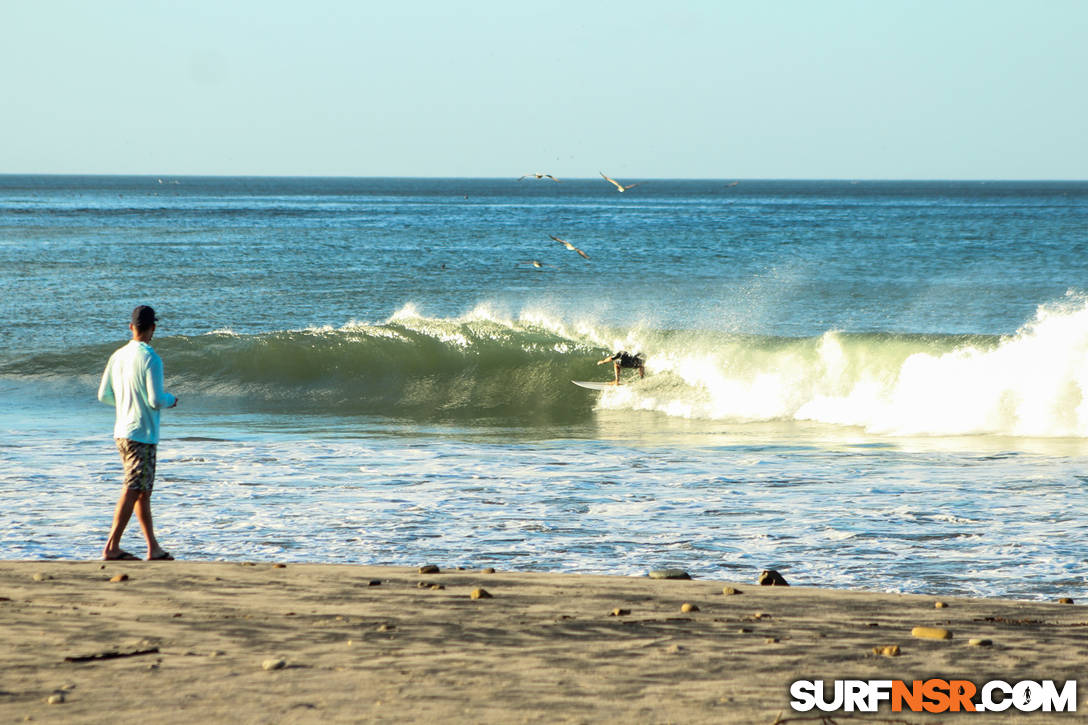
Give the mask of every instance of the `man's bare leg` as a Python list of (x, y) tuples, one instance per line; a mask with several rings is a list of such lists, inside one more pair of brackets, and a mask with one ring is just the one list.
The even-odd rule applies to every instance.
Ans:
[(121, 539), (133, 512), (134, 506), (141, 492), (126, 488), (122, 492), (116, 504), (112, 527), (103, 551), (103, 559), (116, 559), (124, 556), (128, 553), (123, 551), (120, 546)]
[(166, 553), (160, 546), (155, 536), (151, 508), (151, 491), (142, 491), (136, 500), (135, 511), (147, 544), (147, 559), (161, 558)]

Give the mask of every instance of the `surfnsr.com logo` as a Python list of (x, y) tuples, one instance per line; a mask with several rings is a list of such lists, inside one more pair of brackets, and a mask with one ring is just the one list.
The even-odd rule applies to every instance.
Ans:
[(807, 712), (816, 709), (825, 712), (876, 712), (884, 702), (889, 703), (892, 712), (904, 711), (937, 713), (950, 712), (1001, 712), (1013, 708), (1021, 712), (1077, 712), (1076, 680), (1065, 681), (1060, 687), (1053, 680), (1008, 682), (997, 680), (987, 682), (980, 687), (967, 680), (935, 679), (907, 681), (898, 680), (835, 680), (829, 689), (822, 680), (798, 680), (790, 685), (791, 705), (794, 711)]

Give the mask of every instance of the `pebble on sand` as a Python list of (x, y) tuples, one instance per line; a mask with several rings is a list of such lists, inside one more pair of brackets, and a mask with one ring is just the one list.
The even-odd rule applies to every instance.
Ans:
[(433, 583), (429, 585), (429, 588), (433, 590), (444, 590), (445, 586), (442, 584), (437, 583)]
[(483, 573), (488, 574), (492, 574), (496, 573), (496, 570), (492, 567), (488, 567), (484, 569), (483, 568)]
[(272, 565), (274, 569), (275, 568), (281, 569), (286, 568), (286, 564), (280, 563), (276, 563)]
[(953, 635), (949, 630), (942, 628), (920, 626), (912, 628), (911, 635), (917, 638), (934, 639), (951, 639)]
[(891, 657), (900, 656), (900, 649), (898, 645), (887, 645), (889, 646), (874, 647), (872, 651), (875, 654)]
[(989, 639), (979, 638), (973, 638), (968, 641), (968, 645), (972, 646), (983, 647), (988, 647), (992, 646), (993, 642)]
[(626, 616), (631, 614), (631, 610), (627, 609), (619, 608), (614, 608), (609, 614), (609, 616)]
[(738, 595), (743, 593), (743, 591), (739, 589), (735, 588), (731, 586), (724, 586), (722, 592), (722, 594), (727, 596), (732, 595)]
[(763, 570), (760, 575), (758, 581), (761, 586), (789, 586), (788, 582), (785, 579), (777, 570)]
[(471, 591), (470, 598), (474, 600), (481, 599), (493, 598), (493, 596), (483, 588), (478, 588)]
[(53, 578), (50, 574), (39, 572), (32, 576), (33, 581), (40, 582), (50, 580)]
[(1063, 597), (1058, 600), (1059, 603), (1066, 604), (1074, 604), (1074, 600), (1071, 598), (1067, 597)]
[(419, 567), (418, 572), (420, 574), (436, 574), (440, 573), (440, 569), (437, 565), (430, 564)]
[(935, 608), (939, 609), (948, 607), (947, 603), (943, 601), (936, 601), (934, 605)]
[(665, 569), (661, 570), (651, 570), (648, 574), (650, 578), (657, 579), (667, 579), (690, 580), (691, 576), (685, 571), (678, 569)]
[(271, 658), (263, 661), (261, 666), (263, 670), (269, 671), (283, 669), (286, 665), (286, 661), (281, 658)]
[(681, 612), (685, 613), (696, 612), (700, 611), (698, 606), (689, 602), (684, 602), (681, 606)]
[(60, 704), (65, 702), (66, 698), (64, 692), (56, 692), (48, 697), (46, 701), (49, 705), (56, 704)]
[(374, 579), (369, 581), (368, 586), (380, 586), (381, 584), (381, 580)]
[(129, 579), (128, 575), (124, 573), (120, 573), (110, 578), (109, 582), (113, 583), (117, 583), (126, 581)]

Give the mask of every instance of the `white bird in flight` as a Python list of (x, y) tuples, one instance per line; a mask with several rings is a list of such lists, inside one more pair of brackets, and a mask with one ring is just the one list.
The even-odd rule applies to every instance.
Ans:
[(633, 188), (641, 184), (639, 183), (631, 184), (626, 186), (609, 177), (602, 172), (599, 172), (602, 177), (609, 182), (614, 185), (620, 193)]
[(542, 173), (533, 173), (531, 174), (522, 175), (518, 180), (518, 181), (522, 180), (526, 178), (533, 177), (539, 180), (545, 178), (550, 179), (560, 184), (560, 180), (550, 174)]
[(586, 253), (576, 247), (570, 242), (550, 234), (548, 236), (553, 240), (565, 246), (569, 250), (576, 252), (584, 258), (588, 260), (590, 259)]

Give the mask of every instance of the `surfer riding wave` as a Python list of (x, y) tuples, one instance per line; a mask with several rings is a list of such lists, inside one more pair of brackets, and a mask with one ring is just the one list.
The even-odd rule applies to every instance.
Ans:
[(597, 362), (598, 366), (612, 361), (614, 369), (614, 386), (619, 384), (621, 369), (638, 369), (640, 379), (645, 377), (645, 359), (641, 353), (631, 354), (626, 351), (619, 351)]

